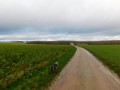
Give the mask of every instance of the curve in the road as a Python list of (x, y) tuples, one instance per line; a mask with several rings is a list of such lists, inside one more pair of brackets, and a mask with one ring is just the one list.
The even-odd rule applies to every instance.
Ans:
[(90, 53), (86, 50), (82, 48), (78, 47), (77, 46), (77, 50), (75, 54), (68, 64), (66, 66), (62, 71), (56, 80), (52, 85), (50, 88), (50, 90), (120, 90), (120, 81), (106, 68)]

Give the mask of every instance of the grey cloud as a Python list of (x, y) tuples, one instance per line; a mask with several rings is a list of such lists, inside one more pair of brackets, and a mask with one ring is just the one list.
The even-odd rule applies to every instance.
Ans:
[(90, 40), (111, 39), (120, 39), (120, 1), (118, 0), (1, 0), (0, 3), (0, 40), (38, 40), (59, 40), (63, 39), (70, 40), (72, 39), (77, 40)]
[(59, 24), (71, 26), (72, 25), (77, 25), (87, 27), (114, 27), (119, 26), (120, 20), (120, 1), (118, 0), (96, 0), (19, 0), (4, 0), (6, 1), (1, 0), (0, 3), (0, 24), (7, 25), (20, 25), (18, 24), (25, 25), (30, 25), (49, 24), (53, 24), (59, 25)]

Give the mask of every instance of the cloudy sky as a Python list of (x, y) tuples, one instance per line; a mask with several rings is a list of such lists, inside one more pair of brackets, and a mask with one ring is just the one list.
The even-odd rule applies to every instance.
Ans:
[(0, 41), (22, 40), (45, 40), (49, 41), (54, 40), (79, 40), (83, 41), (94, 40), (120, 40), (120, 0), (0, 0)]

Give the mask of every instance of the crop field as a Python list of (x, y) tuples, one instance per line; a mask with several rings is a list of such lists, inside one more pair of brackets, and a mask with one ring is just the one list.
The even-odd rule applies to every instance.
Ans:
[(120, 45), (82, 45), (84, 46), (80, 46), (86, 49), (92, 53), (97, 57), (100, 59), (98, 60), (100, 60), (112, 70), (120, 77)]
[[(75, 53), (76, 49), (75, 47), (68, 45), (37, 45), (17, 44), (13, 45), (5, 44), (0, 44), (0, 90), (40, 90), (50, 84), (50, 83), (55, 77), (62, 69), (67, 63), (73, 55)], [(50, 66), (57, 61), (59, 64), (58, 69), (54, 72), (50, 72)]]

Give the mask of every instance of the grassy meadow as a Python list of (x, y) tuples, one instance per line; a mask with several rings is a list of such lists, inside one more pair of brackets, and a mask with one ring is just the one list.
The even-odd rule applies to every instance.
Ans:
[(98, 60), (100, 60), (112, 70), (120, 77), (120, 45), (82, 45), (81, 47), (85, 48), (86, 49), (92, 53), (97, 57), (100, 59)]
[[(73, 55), (75, 53), (76, 49), (75, 47), (68, 45), (44, 45), (20, 44), (15, 44), (3, 43), (5, 44), (0, 44), (0, 90), (41, 90), (48, 85), (49, 85), (52, 80), (54, 80), (55, 77), (62, 69), (67, 63)], [(58, 69), (54, 72), (50, 72), (50, 66), (57, 61), (59, 64), (59, 65)]]

